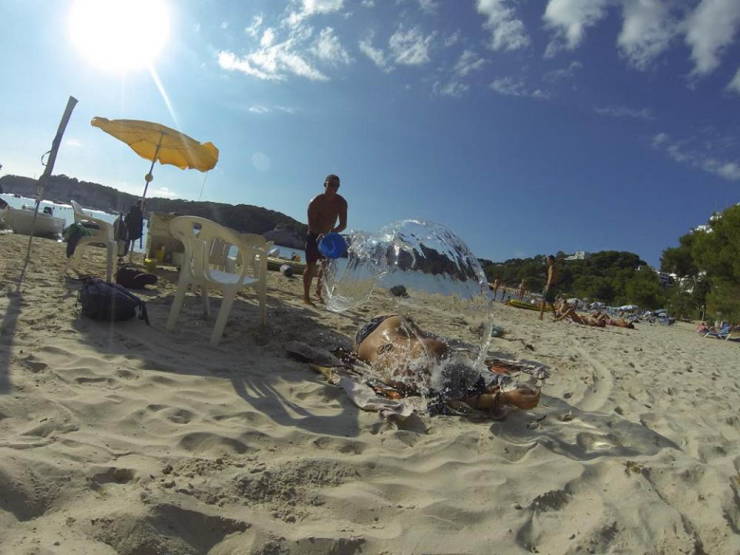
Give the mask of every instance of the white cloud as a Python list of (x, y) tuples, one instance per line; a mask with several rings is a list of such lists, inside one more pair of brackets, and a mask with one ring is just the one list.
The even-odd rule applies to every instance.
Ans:
[(618, 118), (629, 118), (647, 120), (653, 120), (654, 116), (649, 108), (636, 109), (623, 106), (605, 106), (603, 107), (595, 107), (593, 111), (600, 115)]
[(286, 113), (291, 114), (295, 113), (295, 109), (290, 107), (283, 106), (277, 105), (269, 107), (264, 105), (251, 105), (248, 109), (249, 112), (260, 115), (269, 113), (277, 111)]
[(549, 93), (540, 89), (529, 89), (522, 80), (509, 77), (505, 77), (494, 80), (490, 85), (491, 89), (500, 94), (509, 96), (526, 97), (538, 99), (545, 99), (549, 98)]
[(574, 77), (577, 71), (581, 70), (583, 66), (582, 62), (574, 61), (567, 66), (569, 67), (553, 70), (548, 72), (543, 75), (543, 80), (552, 83), (570, 79)]
[(494, 50), (515, 50), (529, 46), (530, 40), (522, 21), (516, 17), (514, 9), (508, 6), (510, 0), (477, 0), (477, 11), (488, 19), (483, 26), (491, 32), (490, 48)]
[(691, 56), (695, 64), (694, 74), (706, 74), (718, 67), (723, 50), (731, 43), (740, 25), (740, 0), (702, 0), (686, 22), (686, 42), (692, 48)]
[(449, 47), (454, 45), (459, 42), (460, 38), (460, 31), (458, 30), (453, 33), (453, 34), (448, 36), (443, 39), (443, 42), (445, 47)]
[(341, 10), (343, 6), (343, 0), (302, 0), (301, 7), (298, 11), (290, 13), (285, 22), (291, 26), (295, 26), (299, 24), (308, 17), (319, 14), (327, 14)]
[(725, 162), (712, 159), (705, 161), (704, 169), (732, 181), (740, 180), (740, 163), (736, 162)]
[(66, 138), (64, 142), (65, 146), (75, 147), (79, 147), (83, 145), (82, 144), (78, 139), (72, 138)]
[(396, 63), (403, 65), (420, 65), (429, 62), (429, 49), (435, 33), (425, 36), (417, 26), (406, 30), (402, 27), (400, 27), (389, 39), (389, 47)]
[(439, 6), (437, 0), (418, 0), (419, 5), (422, 11), (429, 13), (435, 13)]
[(433, 87), (434, 92), (443, 96), (460, 97), (469, 89), (468, 85), (459, 81), (452, 80), (446, 83), (436, 82)]
[(375, 48), (372, 44), (372, 35), (366, 39), (360, 40), (358, 44), (360, 51), (366, 55), (375, 65), (384, 71), (390, 71), (391, 68), (388, 62), (385, 54), (382, 49)]
[(264, 48), (271, 47), (274, 42), (275, 38), (275, 34), (272, 28), (267, 28), (264, 32), (260, 40), (260, 46)]
[(244, 56), (240, 57), (229, 51), (219, 51), (218, 56), (218, 63), (222, 69), (239, 71), (263, 80), (269, 80), (280, 81), (284, 80), (291, 74), (313, 80), (328, 80), (327, 76), (313, 66), (300, 54), (296, 50), (298, 38), (293, 37), (283, 42), (263, 47)]
[(261, 14), (253, 17), (250, 25), (245, 28), (245, 33), (254, 38), (256, 38), (259, 34), (261, 26), (263, 22), (263, 17)]
[[(676, 141), (667, 134), (662, 132), (655, 135), (652, 140), (652, 145), (656, 148), (663, 151), (674, 161), (694, 167), (732, 181), (740, 181), (740, 161), (722, 160), (713, 155), (715, 150), (713, 143), (705, 144), (703, 150), (691, 146), (692, 140)], [(712, 152), (711, 156), (708, 152)]]
[[(669, 48), (673, 39), (680, 34), (685, 34), (685, 40), (691, 51), (695, 75), (702, 75), (713, 71), (719, 64), (723, 52), (732, 42), (740, 26), (740, 0), (548, 0), (543, 18), (546, 27), (552, 30), (554, 35), (545, 52), (545, 57), (551, 57), (564, 49), (573, 50), (581, 44), (589, 27), (593, 27), (605, 18), (610, 7), (621, 9), (623, 24), (617, 40), (617, 45), (621, 53), (634, 68), (646, 70), (655, 59)], [(686, 17), (687, 10), (693, 4), (694, 8)]]
[(646, 69), (655, 58), (667, 49), (672, 39), (678, 31), (678, 21), (670, 14), (670, 4), (662, 0), (623, 0), (623, 25), (617, 42), (621, 51), (632, 65), (639, 69)]
[(349, 64), (351, 59), (348, 53), (343, 47), (334, 31), (332, 27), (326, 27), (320, 32), (319, 36), (311, 50), (314, 55), (319, 59), (334, 65), (343, 64)]
[(343, 5), (343, 0), (303, 0), (303, 11), (310, 15), (324, 13), (329, 13), (340, 10)]
[(471, 50), (465, 50), (456, 63), (453, 69), (454, 73), (460, 77), (464, 77), (471, 73), (480, 69), (485, 65), (486, 60)]
[(606, 10), (609, 0), (549, 0), (543, 18), (547, 27), (555, 30), (555, 38), (548, 44), (545, 55), (550, 58), (563, 48), (574, 50), (581, 42), (584, 36), (586, 28), (594, 25), (606, 15)]
[(327, 44), (331, 43), (332, 33), (322, 31), (324, 42), (321, 37), (312, 49), (310, 43), (313, 33), (313, 27), (305, 25), (298, 25), (287, 30), (287, 38), (281, 41), (277, 37), (276, 30), (271, 27), (264, 30), (257, 48), (241, 56), (229, 51), (219, 51), (218, 56), (218, 63), (223, 69), (241, 72), (263, 80), (282, 81), (293, 75), (313, 80), (324, 81), (330, 79), (312, 63), (332, 61), (325, 57), (330, 55), (341, 56), (341, 51), (331, 51)]
[(740, 67), (736, 73), (734, 77), (727, 86), (726, 89), (739, 95), (740, 95)]
[(362, 0), (361, 3), (362, 6), (367, 8), (371, 8), (375, 6), (375, 4), (374, 0)]

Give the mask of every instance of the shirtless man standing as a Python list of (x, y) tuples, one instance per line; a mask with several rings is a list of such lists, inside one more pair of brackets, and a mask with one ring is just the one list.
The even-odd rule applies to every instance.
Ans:
[(559, 278), (555, 259), (551, 254), (546, 257), (547, 267), (547, 279), (543, 294), (543, 299), (540, 306), (540, 310), (539, 319), (542, 320), (546, 304), (549, 304), (551, 308), (555, 311), (554, 303), (557, 295), (556, 286)]
[(310, 296), (310, 288), (318, 263), (318, 275), (316, 295), (320, 301), (323, 301), (321, 294), (321, 282), (323, 270), (321, 263), (323, 258), (318, 249), (318, 243), (323, 235), (330, 232), (341, 232), (346, 228), (347, 220), (347, 201), (337, 193), (340, 183), (339, 177), (333, 174), (326, 176), (324, 184), (324, 192), (311, 200), (308, 207), (308, 232), (305, 249), (307, 265), (303, 276), (304, 292), (304, 303), (314, 306)]

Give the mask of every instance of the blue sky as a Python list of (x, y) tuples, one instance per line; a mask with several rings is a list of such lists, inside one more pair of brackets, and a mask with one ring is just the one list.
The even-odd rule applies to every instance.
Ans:
[[(562, 251), (630, 250), (656, 265), (661, 251), (711, 214), (740, 200), (740, 0), (215, 0), (164, 2), (160, 17), (153, 2), (127, 1), (133, 19), (148, 22), (124, 33), (148, 33), (126, 45), (118, 32), (127, 19), (110, 15), (92, 25), (85, 3), (39, 0), (0, 0), (1, 65), (4, 75), (1, 91), (0, 161), (3, 172), (37, 177), (43, 170), (38, 159), (48, 148), (69, 94), (79, 99), (54, 171), (140, 194), (148, 164), (123, 145), (89, 124), (92, 116), (150, 120), (169, 125), (220, 148), (220, 163), (207, 175), (157, 165), (152, 194), (197, 199), (223, 202), (262, 205), (304, 221), (307, 201), (321, 191), (324, 175), (337, 172), (349, 205), (349, 228), (373, 231), (397, 219), (418, 218), (444, 223), (464, 239), (478, 256), (495, 260)], [(162, 49), (149, 66), (120, 69), (114, 54), (132, 57), (143, 44), (155, 51), (159, 42)]]

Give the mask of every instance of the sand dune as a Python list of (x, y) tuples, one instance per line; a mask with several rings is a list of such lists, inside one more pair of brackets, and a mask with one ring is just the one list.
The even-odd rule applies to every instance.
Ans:
[[(343, 314), (307, 309), (299, 301), (300, 281), (272, 273), (269, 277), (267, 330), (257, 326), (257, 303), (249, 291), (238, 299), (221, 345), (207, 344), (213, 322), (202, 320), (199, 300), (188, 297), (176, 333), (165, 332), (164, 324), (174, 290), (174, 273), (163, 271), (157, 288), (140, 296), (147, 301), (152, 327), (136, 320), (106, 326), (79, 316), (76, 298), (79, 282), (62, 279), (64, 245), (36, 238), (34, 259), (20, 293), (14, 290), (27, 237), (0, 235), (0, 315), (0, 553), (524, 553), (740, 553), (740, 416), (740, 344), (697, 337), (687, 325), (600, 329), (536, 320), (536, 313), (496, 305), (496, 323), (507, 329), (506, 339), (495, 339), (490, 349), (497, 354), (540, 361), (552, 368), (541, 405), (531, 412), (514, 413), (502, 422), (472, 422), (456, 417), (422, 418), (426, 431), (394, 428), (372, 413), (359, 411), (340, 390), (285, 353), (285, 343), (296, 340), (324, 347), (349, 346), (357, 326), (373, 314), (394, 309), (392, 299), (375, 296), (367, 306)], [(465, 339), (466, 325), (444, 313), (430, 310), (418, 315), (420, 323), (445, 335)], [(103, 250), (88, 249), (82, 270), (103, 273)]]

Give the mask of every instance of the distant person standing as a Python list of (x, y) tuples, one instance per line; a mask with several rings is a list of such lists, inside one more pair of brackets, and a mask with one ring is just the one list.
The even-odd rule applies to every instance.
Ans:
[(543, 292), (543, 299), (541, 303), (540, 310), (539, 319), (542, 320), (546, 304), (549, 304), (553, 311), (555, 310), (554, 303), (557, 296), (556, 285), (558, 281), (558, 272), (554, 257), (551, 255), (546, 256), (547, 270), (547, 280)]
[(127, 229), (127, 239), (130, 243), (130, 252), (133, 252), (134, 248), (134, 244), (137, 239), (141, 240), (143, 233), (143, 209), (144, 201), (140, 200), (130, 207), (130, 208), (124, 219), (125, 225)]
[(495, 278), (495, 279), (491, 285), (490, 283), (490, 287), (493, 292), (493, 295), (494, 301), (496, 300), (498, 291), (501, 286), (501, 282), (500, 278)]
[(308, 205), (308, 232), (305, 249), (306, 257), (306, 268), (303, 275), (304, 293), (304, 303), (314, 306), (310, 296), (311, 283), (318, 265), (318, 275), (316, 297), (323, 302), (321, 292), (323, 269), (321, 262), (324, 258), (318, 250), (318, 243), (326, 233), (343, 231), (346, 227), (348, 206), (346, 200), (337, 193), (340, 183), (339, 177), (331, 173), (325, 179), (323, 193), (313, 198)]
[(526, 284), (526, 280), (522, 279), (519, 285), (518, 290), (518, 297), (520, 301), (523, 301), (525, 296), (527, 292)]

